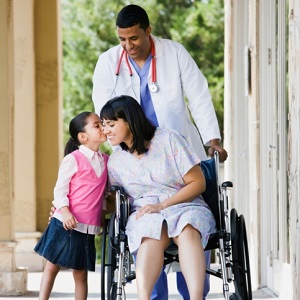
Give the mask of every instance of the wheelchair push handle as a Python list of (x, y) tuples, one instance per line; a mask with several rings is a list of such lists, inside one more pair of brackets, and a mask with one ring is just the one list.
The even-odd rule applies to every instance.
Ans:
[(218, 187), (219, 185), (220, 166), (219, 153), (216, 149), (214, 152), (214, 157), (215, 167), (216, 181)]
[[(219, 153), (218, 151), (214, 151), (214, 155), (215, 165), (216, 175), (218, 181), (219, 179), (219, 163), (220, 165), (219, 157)], [(223, 182), (221, 186), (223, 187), (221, 188), (233, 188), (233, 183), (230, 181), (227, 181)]]
[(217, 162), (219, 165), (219, 153), (216, 149), (214, 152), (214, 156), (215, 162)]

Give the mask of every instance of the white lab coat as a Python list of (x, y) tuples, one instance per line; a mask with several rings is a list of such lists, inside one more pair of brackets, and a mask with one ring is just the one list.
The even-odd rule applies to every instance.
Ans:
[[(165, 126), (179, 131), (188, 141), (191, 144), (201, 160), (207, 159), (202, 142), (208, 146), (211, 139), (220, 139), (220, 132), (215, 112), (208, 87), (207, 80), (197, 66), (195, 62), (185, 48), (180, 44), (170, 40), (158, 38), (152, 36), (155, 44), (156, 54), (156, 68), (158, 92), (151, 94), (152, 99), (158, 122), (160, 126)], [(101, 54), (97, 62), (93, 78), (93, 100), (96, 114), (99, 114), (101, 109), (108, 100), (116, 96), (125, 95), (129, 95), (133, 97), (140, 103), (140, 78), (131, 64), (133, 75), (131, 78), (124, 54), (120, 69), (120, 73), (116, 77), (116, 70), (123, 48), (118, 45)], [(152, 66), (150, 66), (148, 80), (150, 86), (152, 82)], [(189, 110), (195, 122), (197, 129), (192, 123), (189, 112)], [(186, 103), (184, 96), (188, 99)]]

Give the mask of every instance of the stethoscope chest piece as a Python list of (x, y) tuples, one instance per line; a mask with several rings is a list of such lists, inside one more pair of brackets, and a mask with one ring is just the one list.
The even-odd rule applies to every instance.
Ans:
[(158, 87), (156, 83), (152, 82), (150, 86), (150, 90), (152, 93), (156, 93), (158, 91)]

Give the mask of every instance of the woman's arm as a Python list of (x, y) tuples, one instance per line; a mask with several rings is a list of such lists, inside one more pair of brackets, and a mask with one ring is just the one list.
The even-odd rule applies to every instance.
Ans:
[(196, 165), (189, 170), (183, 178), (184, 182), (185, 182), (185, 186), (172, 196), (161, 202), (162, 208), (163, 209), (173, 205), (185, 202), (189, 202), (196, 198), (197, 197), (205, 191), (206, 187), (205, 177), (204, 176), (200, 166)]
[(166, 208), (177, 204), (191, 201), (197, 197), (206, 190), (206, 185), (205, 178), (200, 166), (196, 165), (190, 169), (183, 178), (184, 182), (185, 182), (185, 186), (172, 196), (157, 204), (148, 204), (144, 206), (138, 210), (136, 218), (140, 218), (142, 216), (146, 213), (153, 213), (158, 212)]

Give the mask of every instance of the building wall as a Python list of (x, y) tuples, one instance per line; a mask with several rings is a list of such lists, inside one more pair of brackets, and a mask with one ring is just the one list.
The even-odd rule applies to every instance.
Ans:
[(60, 0), (45, 0), (41, 1), (27, 0), (0, 0), (0, 31), (1, 35), (0, 52), (0, 161), (0, 221), (2, 225), (0, 229), (0, 295), (16, 295), (25, 294), (27, 287), (27, 269), (42, 271), (44, 264), (44, 260), (34, 253), (33, 249), (42, 232), (46, 227), (53, 194), (53, 188), (57, 175), (57, 171), (61, 157), (62, 127), (61, 56), (61, 49)]
[(260, 198), (258, 185), (259, 179), (259, 161), (255, 160), (259, 153), (259, 116), (257, 75), (258, 69), (258, 46), (256, 40), (258, 28), (256, 9), (256, 3), (252, 1), (251, 5), (246, 1), (237, 1), (231, 0), (225, 2), (225, 80), (224, 117), (225, 122), (224, 127), (225, 136), (224, 139), (225, 147), (230, 155), (225, 163), (225, 178), (233, 181), (234, 187), (230, 199), (232, 200), (231, 207), (235, 207), (239, 214), (244, 214), (247, 227), (250, 259), (252, 274), (252, 285), (255, 290), (258, 287), (260, 282), (258, 269), (260, 265), (260, 258), (257, 254), (259, 250), (259, 228), (257, 224), (259, 213), (259, 208)]
[(300, 295), (300, 256), (299, 220), (300, 214), (299, 172), (300, 152), (299, 146), (300, 82), (300, 48), (299, 1), (277, 0), (250, 0), (246, 1), (228, 0), (225, 4), (225, 147), (229, 152), (229, 158), (225, 166), (225, 177), (234, 182), (234, 188), (232, 205), (246, 217), (251, 266), (252, 283), (254, 288), (259, 287), (284, 299), (299, 299)]
[(300, 138), (299, 140), (300, 132), (300, 5), (299, 1), (294, 1), (290, 0), (288, 32), (289, 44), (289, 63), (288, 67), (289, 79), (289, 112), (288, 119), (289, 123), (288, 130), (288, 172), (289, 194), (289, 225), (290, 260), (291, 262), (293, 283), (294, 299), (300, 299), (300, 222), (299, 224), (300, 216)]

